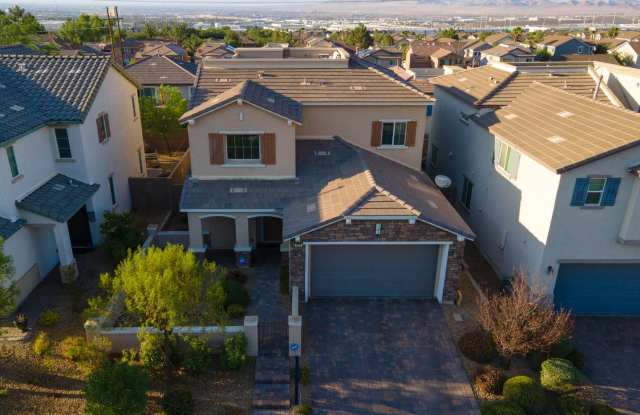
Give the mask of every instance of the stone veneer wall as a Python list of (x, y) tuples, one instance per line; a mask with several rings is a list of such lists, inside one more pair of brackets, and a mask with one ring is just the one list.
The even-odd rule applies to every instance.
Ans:
[[(291, 241), (289, 255), (290, 286), (297, 285), (300, 291), (300, 298), (304, 300), (304, 274), (305, 256), (303, 242), (312, 241), (443, 241), (453, 241), (449, 248), (447, 273), (445, 283), (444, 302), (454, 301), (461, 271), (464, 247), (465, 241), (458, 241), (456, 236), (426, 223), (417, 221), (414, 225), (404, 221), (369, 221), (355, 220), (349, 225), (343, 220), (301, 236), (299, 245)], [(375, 226), (378, 222), (382, 224), (381, 235), (375, 235)]]

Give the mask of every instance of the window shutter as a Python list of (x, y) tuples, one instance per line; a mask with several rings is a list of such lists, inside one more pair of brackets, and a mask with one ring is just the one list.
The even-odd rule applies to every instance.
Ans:
[(266, 133), (262, 135), (261, 134), (260, 139), (261, 153), (262, 163), (266, 165), (272, 165), (276, 164), (276, 137), (274, 133)]
[(620, 178), (608, 178), (605, 185), (604, 192), (602, 197), (601, 206), (614, 206), (621, 180)]
[(99, 141), (101, 144), (105, 139), (104, 131), (102, 122), (102, 118), (100, 115), (96, 120), (97, 129), (98, 133)]
[(378, 147), (381, 145), (382, 123), (379, 121), (373, 121), (372, 123), (371, 136), (371, 146), (374, 147)]
[(111, 136), (110, 125), (109, 121), (109, 117), (107, 113), (105, 113), (104, 116), (104, 121), (106, 136), (106, 138), (110, 138)]
[(405, 141), (406, 146), (410, 147), (414, 147), (416, 142), (416, 137), (417, 123), (418, 122), (414, 121), (407, 122), (406, 143)]
[(224, 136), (221, 134), (209, 133), (210, 158), (210, 163), (216, 165), (220, 165), (224, 164), (225, 157), (224, 156)]
[(585, 201), (586, 199), (589, 182), (589, 178), (577, 178), (575, 183), (574, 190), (571, 202), (571, 206), (584, 206)]

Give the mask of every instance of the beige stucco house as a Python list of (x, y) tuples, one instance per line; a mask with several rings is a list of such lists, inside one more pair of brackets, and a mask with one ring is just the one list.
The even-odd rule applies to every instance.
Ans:
[(184, 185), (180, 210), (188, 215), (191, 250), (226, 249), (235, 251), (238, 265), (249, 265), (254, 251), (264, 245), (276, 244), (289, 268), (291, 284), (299, 287), (305, 297), (411, 297), (453, 300), (465, 241), (474, 235), (429, 178), (421, 172), (424, 137), (428, 122), (427, 107), (433, 100), (411, 86), (378, 71), (357, 64), (341, 49), (319, 48), (289, 49), (283, 54), (266, 47), (265, 51), (237, 49), (234, 59), (203, 61), (191, 109), (181, 119), (188, 127), (192, 159), (192, 175)]

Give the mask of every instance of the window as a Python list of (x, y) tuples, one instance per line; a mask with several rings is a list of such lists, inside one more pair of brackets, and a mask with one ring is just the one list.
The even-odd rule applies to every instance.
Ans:
[(8, 160), (12, 178), (15, 178), (20, 175), (15, 155), (14, 149), (13, 145), (6, 148), (6, 149)]
[(115, 186), (114, 177), (112, 174), (110, 177), (109, 175), (108, 181), (112, 206), (116, 206), (117, 205), (116, 192)]
[(230, 161), (255, 161), (260, 160), (260, 139), (259, 135), (227, 135), (227, 159)]
[(150, 97), (155, 99), (156, 97), (156, 88), (152, 87), (145, 87), (141, 89), (140, 93), (141, 97)]
[(438, 156), (438, 152), (439, 150), (437, 146), (433, 144), (431, 146), (431, 155), (430, 153), (431, 164), (435, 167), (437, 164)]
[(461, 199), (462, 205), (468, 210), (472, 209), (471, 208), (471, 202), (473, 187), (473, 183), (465, 176), (464, 178)]
[(58, 153), (58, 159), (71, 159), (72, 157), (71, 148), (69, 139), (68, 134), (68, 130), (65, 128), (56, 128), (55, 131), (56, 144)]
[(130, 96), (132, 109), (133, 118), (136, 119), (137, 117), (136, 98), (136, 95), (134, 94)]
[(143, 154), (142, 149), (138, 149), (137, 152), (138, 155), (139, 169), (141, 175), (144, 175), (144, 165)]
[(571, 206), (599, 207), (614, 206), (621, 180), (620, 178), (600, 176), (592, 176), (594, 177), (578, 178), (576, 180), (571, 202)]
[(517, 175), (520, 157), (521, 154), (508, 145), (496, 139), (495, 144), (495, 150), (494, 159), (495, 165), (499, 167), (500, 170), (507, 174), (510, 178), (515, 179)]
[(382, 146), (401, 146), (405, 145), (406, 132), (407, 122), (382, 122)]
[(101, 113), (96, 120), (99, 142), (102, 143), (106, 142), (110, 136), (110, 127), (109, 118), (107, 113)]
[(579, 54), (583, 54), (584, 52), (584, 48), (583, 46), (579, 46), (577, 49), (577, 53)]
[(586, 197), (585, 201), (585, 205), (598, 206), (602, 203), (601, 202), (607, 180), (606, 178), (590, 178), (588, 184)]

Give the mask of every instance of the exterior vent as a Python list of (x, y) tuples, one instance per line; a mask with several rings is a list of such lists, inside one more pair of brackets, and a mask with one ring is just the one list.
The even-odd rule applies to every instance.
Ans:
[(160, 76), (160, 79), (166, 79), (169, 77), (162, 75), (164, 76)]
[(363, 85), (353, 85), (349, 88), (353, 91), (362, 91), (366, 89)]
[(267, 97), (266, 99), (269, 103), (274, 104), (275, 104), (276, 101), (274, 97)]
[(568, 111), (563, 111), (557, 114), (557, 115), (563, 118), (568, 118), (575, 114)]
[(247, 191), (249, 190), (245, 187), (232, 187), (229, 189), (229, 193), (234, 194), (241, 194), (249, 192)]
[(218, 83), (226, 83), (230, 82), (230, 79), (228, 78), (215, 78), (215, 80), (214, 81)]
[(309, 81), (305, 78), (304, 78), (300, 85), (307, 86), (308, 86), (312, 85), (311, 81)]
[(563, 137), (556, 135), (553, 136), (549, 137), (548, 136), (547, 140), (555, 144), (559, 144), (565, 141), (566, 141)]
[(17, 112), (25, 110), (24, 109), (24, 107), (18, 105), (14, 105), (10, 107), (10, 109)]
[(518, 118), (518, 115), (513, 113), (508, 113), (510, 114), (505, 115), (505, 119), (510, 120), (514, 120), (512, 119)]
[(66, 187), (66, 186), (58, 184), (55, 184), (53, 187), (54, 190), (59, 191), (63, 191)]
[(330, 155), (330, 151), (324, 150), (316, 150), (315, 153), (316, 156), (319, 157), (325, 157)]
[(150, 62), (150, 66), (157, 66), (157, 63), (156, 62), (152, 62), (151, 64)]
[(26, 72), (27, 68), (26, 69), (26, 64), (21, 62), (21, 63), (18, 64), (17, 72), (22, 73), (22, 72)]
[(467, 78), (466, 77), (465, 77), (458, 78), (458, 81), (461, 82), (466, 82), (467, 80)]

